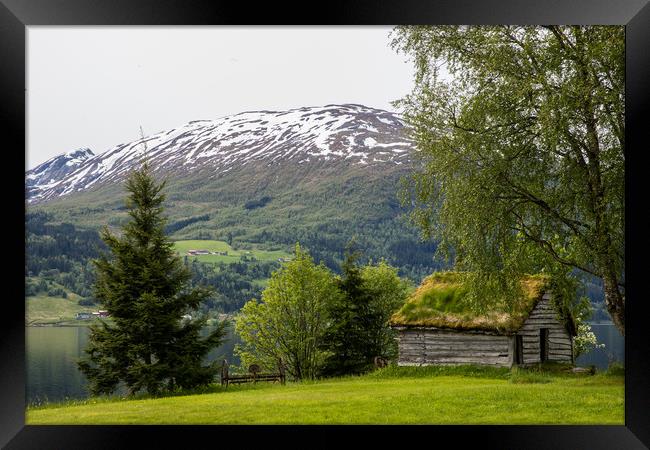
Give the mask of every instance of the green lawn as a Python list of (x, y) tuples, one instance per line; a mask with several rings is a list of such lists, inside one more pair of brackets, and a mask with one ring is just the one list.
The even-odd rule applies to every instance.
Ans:
[(176, 251), (182, 256), (186, 255), (189, 250), (206, 250), (214, 252), (227, 252), (227, 255), (207, 255), (189, 256), (189, 258), (195, 259), (201, 262), (212, 263), (216, 263), (220, 262), (229, 263), (239, 262), (242, 256), (251, 257), (261, 261), (275, 261), (279, 258), (289, 258), (291, 254), (282, 250), (266, 250), (255, 248), (248, 250), (243, 249), (235, 250), (227, 243), (223, 241), (213, 240), (180, 240), (174, 242)]
[(624, 424), (624, 384), (622, 375), (597, 374), (593, 376), (549, 375), (544, 379), (513, 377), (509, 372), (499, 371), (470, 375), (456, 374), (452, 371), (442, 375), (421, 374), (411, 368), (402, 369), (389, 368), (363, 377), (352, 377), (302, 383), (244, 385), (225, 388), (214, 386), (209, 393), (151, 399), (91, 399), (76, 404), (50, 405), (27, 409), (26, 424), (343, 424)]

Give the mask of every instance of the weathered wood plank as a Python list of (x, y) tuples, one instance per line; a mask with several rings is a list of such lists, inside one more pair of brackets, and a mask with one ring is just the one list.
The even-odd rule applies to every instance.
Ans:
[(448, 340), (434, 340), (432, 339), (424, 342), (427, 347), (431, 346), (446, 345), (458, 347), (458, 348), (479, 346), (508, 346), (508, 340), (492, 341), (470, 341)]
[(555, 318), (543, 319), (528, 318), (530, 319), (526, 320), (522, 328), (528, 328), (532, 326), (544, 327), (543, 325), (547, 324), (555, 326), (562, 328), (562, 324)]
[(452, 343), (462, 345), (475, 344), (494, 344), (507, 343), (510, 339), (507, 337), (496, 338), (490, 339), (466, 339), (460, 336), (456, 337), (447, 337), (432, 336), (425, 338), (422, 342), (428, 343), (433, 342), (438, 343), (436, 342)]
[(573, 347), (571, 346), (552, 346), (554, 347), (549, 347), (549, 351), (569, 351), (569, 352), (573, 351)]
[(404, 354), (415, 355), (447, 355), (451, 356), (456, 355), (460, 357), (472, 357), (476, 355), (501, 355), (506, 356), (509, 354), (507, 350), (491, 351), (469, 351), (461, 352), (454, 350), (431, 350), (419, 353), (413, 352), (409, 352)]
[(459, 333), (428, 333), (424, 335), (424, 339), (430, 338), (451, 339), (473, 340), (476, 341), (486, 341), (503, 339), (507, 339), (509, 337), (506, 335), (475, 335), (458, 332)]
[(572, 347), (571, 342), (569, 341), (561, 341), (563, 342), (557, 341), (549, 341), (549, 348), (563, 348), (568, 347), (568, 348)]
[(571, 339), (571, 337), (567, 331), (565, 331), (567, 330), (563, 328), (558, 330), (556, 329), (550, 330), (549, 333), (549, 338), (562, 338)]
[(443, 339), (454, 339), (468, 341), (480, 341), (503, 340), (507, 340), (509, 336), (501, 335), (491, 335), (473, 334), (469, 334), (461, 332), (451, 333), (440, 333), (432, 332), (424, 334), (424, 339), (436, 338)]
[(572, 355), (572, 351), (570, 349), (568, 350), (552, 349), (554, 350), (549, 350), (549, 355), (567, 355), (571, 356)]
[[(507, 352), (509, 347), (507, 346), (469, 346), (465, 347), (447, 346), (430, 346), (421, 350), (428, 352), (435, 352), (450, 351), (460, 353), (485, 352), (496, 352), (500, 353)], [(411, 351), (416, 349), (410, 349)]]
[(442, 364), (446, 363), (465, 364), (485, 364), (504, 365), (508, 363), (508, 358), (471, 358), (449, 357), (444, 358), (427, 358), (425, 362), (432, 363), (438, 363)]
[(455, 347), (430, 347), (424, 350), (424, 351), (428, 353), (445, 352), (455, 352), (459, 354), (478, 353), (484, 352), (485, 353), (504, 353), (508, 351), (508, 347), (470, 347), (462, 349)]
[(538, 325), (536, 326), (530, 325), (525, 328), (520, 329), (519, 331), (521, 335), (525, 335), (532, 336), (540, 334), (540, 328), (545, 328), (549, 330), (549, 337), (552, 332), (556, 335), (561, 335), (567, 333), (563, 327), (552, 324), (544, 324), (542, 325)]
[(559, 322), (557, 314), (552, 312), (544, 312), (538, 311), (531, 313), (531, 314), (527, 320), (527, 321), (537, 319), (547, 319), (557, 321)]

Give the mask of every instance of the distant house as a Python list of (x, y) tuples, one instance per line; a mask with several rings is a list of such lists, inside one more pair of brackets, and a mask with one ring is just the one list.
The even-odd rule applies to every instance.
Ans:
[(402, 308), (393, 315), (390, 322), (392, 328), (398, 331), (398, 365), (476, 364), (509, 367), (550, 361), (573, 363), (573, 337), (576, 331), (573, 318), (562, 313), (554, 306), (553, 294), (548, 287), (548, 279), (542, 276), (528, 276), (521, 281), (524, 297), (514, 302), (514, 308), (507, 313), (504, 306), (494, 306), (483, 314), (475, 314), (463, 301), (466, 292), (460, 280), (460, 274), (453, 272), (440, 272), (427, 277)]
[(93, 317), (92, 313), (88, 312), (78, 312), (75, 317), (76, 320), (85, 320), (90, 319)]
[(209, 255), (210, 253), (210, 251), (202, 249), (197, 249), (199, 250), (190, 250), (188, 251), (188, 255)]

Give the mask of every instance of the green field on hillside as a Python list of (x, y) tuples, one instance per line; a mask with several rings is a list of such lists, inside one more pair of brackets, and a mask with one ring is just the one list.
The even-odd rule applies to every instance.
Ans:
[[(25, 319), (27, 325), (58, 324), (73, 322), (80, 324), (83, 322), (93, 322), (93, 320), (81, 321), (76, 321), (75, 317), (78, 312), (88, 312), (97, 311), (98, 306), (82, 306), (78, 303), (81, 297), (58, 283), (53, 282), (49, 282), (49, 287), (56, 288), (66, 291), (67, 299), (60, 296), (48, 296), (44, 292), (37, 295), (27, 296), (25, 299)], [(39, 281), (39, 277), (33, 277), (32, 280)]]
[(65, 298), (42, 295), (26, 297), (26, 307), (25, 311), (26, 317), (26, 323), (32, 325), (36, 324), (55, 323), (73, 320), (77, 312), (87, 312), (96, 311), (98, 307), (83, 307), (78, 304), (78, 297), (71, 295)]
[(280, 258), (290, 258), (291, 254), (282, 250), (263, 250), (254, 247), (250, 249), (233, 249), (227, 242), (216, 240), (180, 240), (174, 242), (175, 248), (180, 256), (186, 256), (189, 250), (206, 250), (212, 252), (228, 253), (226, 255), (220, 254), (215, 254), (191, 256), (188, 255), (188, 258), (207, 263), (232, 263), (241, 261), (242, 257), (253, 258), (259, 261), (276, 261)]
[(624, 425), (624, 376), (603, 373), (592, 376), (565, 374), (550, 375), (542, 374), (521, 375), (504, 370), (472, 375), (451, 371), (437, 375), (421, 374), (423, 368), (400, 368), (390, 367), (361, 377), (349, 377), (302, 383), (242, 385), (225, 388), (218, 385), (201, 394), (130, 400), (100, 398), (65, 404), (54, 404), (27, 409), (26, 421), (29, 425), (52, 424), (615, 424)]

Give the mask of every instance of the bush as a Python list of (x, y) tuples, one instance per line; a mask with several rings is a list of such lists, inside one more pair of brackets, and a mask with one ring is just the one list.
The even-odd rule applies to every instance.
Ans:
[(52, 297), (58, 297), (67, 298), (67, 293), (64, 289), (60, 288), (50, 288), (47, 292), (47, 296)]
[(623, 364), (619, 362), (613, 362), (611, 363), (610, 363), (606, 372), (607, 375), (622, 376), (625, 374), (625, 370)]
[(248, 210), (259, 208), (263, 207), (270, 202), (272, 198), (268, 196), (265, 196), (258, 200), (252, 200), (248, 201), (244, 204), (244, 208)]
[(83, 298), (78, 301), (78, 304), (81, 306), (93, 306), (96, 304), (94, 299), (89, 297), (85, 298)]

